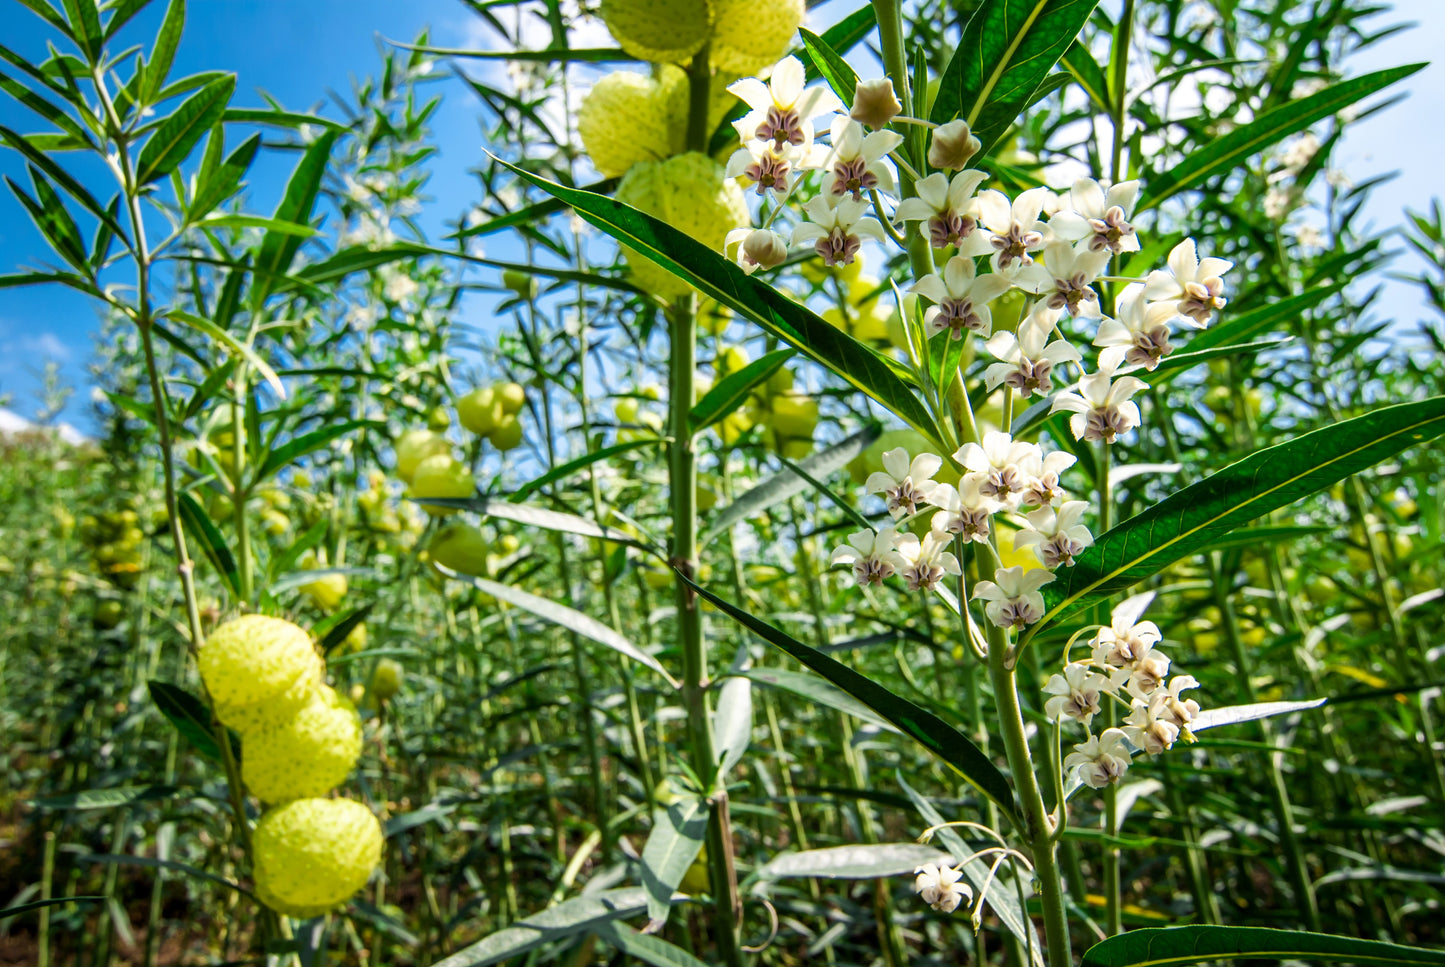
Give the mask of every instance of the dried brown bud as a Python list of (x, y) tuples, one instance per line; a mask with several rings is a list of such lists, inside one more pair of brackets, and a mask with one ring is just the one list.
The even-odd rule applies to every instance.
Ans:
[(895, 94), (891, 80), (886, 78), (857, 82), (850, 117), (874, 129), (881, 129), (902, 111), (902, 106)]
[(958, 119), (934, 129), (927, 159), (932, 168), (943, 170), (959, 170), (965, 168), (968, 162), (981, 148), (981, 142), (972, 134), (966, 121)]

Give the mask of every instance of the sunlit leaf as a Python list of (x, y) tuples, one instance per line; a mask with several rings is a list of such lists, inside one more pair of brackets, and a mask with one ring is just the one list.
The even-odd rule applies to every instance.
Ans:
[(1445, 951), (1307, 932), (1256, 927), (1194, 926), (1137, 929), (1102, 941), (1085, 952), (1082, 967), (1168, 967), (1234, 959), (1330, 961), (1393, 966), (1410, 964), (1445, 965)]

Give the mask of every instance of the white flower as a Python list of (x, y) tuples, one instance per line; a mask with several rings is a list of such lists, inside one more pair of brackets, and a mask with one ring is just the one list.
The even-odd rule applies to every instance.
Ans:
[(797, 58), (790, 56), (784, 58), (774, 66), (767, 84), (755, 77), (744, 78), (728, 86), (728, 90), (746, 103), (753, 110), (733, 124), (742, 142), (756, 141), (770, 143), (779, 153), (797, 148), (806, 151), (814, 142), (813, 122), (820, 117), (842, 109), (842, 104), (829, 88), (820, 85), (805, 89), (806, 80), (803, 65)]
[(788, 152), (779, 152), (771, 142), (748, 141), (731, 156), (725, 169), (725, 178), (745, 178), (753, 183), (757, 194), (764, 195), (769, 188), (781, 197), (787, 194), (793, 161)]
[(962, 536), (966, 540), (987, 544), (990, 530), (990, 516), (1004, 506), (1000, 502), (982, 493), (982, 487), (988, 479), (987, 473), (969, 473), (962, 476), (957, 487), (940, 484), (929, 495), (928, 502), (940, 508), (940, 512), (934, 515), (931, 522), (932, 529)]
[(1052, 569), (1061, 566), (1073, 566), (1076, 556), (1093, 544), (1093, 538), (1087, 526), (1081, 523), (1083, 515), (1091, 505), (1084, 501), (1067, 501), (1056, 511), (1050, 506), (1045, 506), (1028, 514), (1029, 527), (1018, 532), (1013, 540), (1015, 549), (1032, 546), (1037, 557), (1044, 566)]
[(1065, 495), (1060, 485), (1060, 475), (1078, 460), (1074, 455), (1065, 451), (1054, 451), (1044, 455), (1041, 448), (1035, 448), (1019, 464), (1029, 482), (1021, 500), (1021, 506), (1038, 507), (1047, 506), (1058, 500), (1062, 500)]
[(1064, 759), (1064, 769), (1066, 774), (1078, 771), (1079, 779), (1092, 788), (1097, 789), (1116, 782), (1126, 773), (1130, 760), (1130, 752), (1125, 742), (1125, 732), (1116, 728), (1108, 728), (1099, 736), (1091, 736), (1087, 742), (1074, 746), (1075, 750)]
[(768, 269), (774, 268), (786, 260), (788, 252), (787, 243), (780, 235), (767, 229), (743, 227), (729, 231), (725, 238), (724, 251), (731, 252), (738, 265), (749, 275), (761, 268)]
[(903, 137), (895, 132), (885, 130), (875, 131), (865, 136), (862, 123), (842, 115), (834, 118), (830, 129), (832, 149), (825, 163), (828, 173), (824, 178), (822, 190), (835, 196), (850, 194), (856, 200), (861, 200), (863, 193), (875, 189), (891, 194), (897, 194), (891, 166), (883, 159), (903, 142)]
[(1124, 182), (1109, 188), (1106, 193), (1097, 181), (1081, 177), (1067, 195), (1067, 204), (1050, 217), (1049, 226), (1058, 237), (1071, 241), (1087, 240), (1088, 249), (1098, 252), (1105, 251), (1115, 254), (1138, 251), (1140, 247), (1133, 227), (1128, 221), (1137, 198), (1139, 185), (1137, 181)]
[(1152, 370), (1175, 349), (1169, 342), (1170, 334), (1166, 322), (1175, 315), (1174, 305), (1168, 302), (1150, 303), (1145, 300), (1145, 286), (1133, 283), (1124, 289), (1116, 303), (1116, 319), (1103, 319), (1092, 345), (1102, 349), (1099, 355), (1099, 369), (1116, 370), (1122, 363)]
[(1010, 288), (1010, 282), (997, 274), (977, 275), (973, 258), (962, 255), (952, 257), (945, 265), (941, 278), (937, 273), (926, 275), (913, 285), (912, 291), (924, 296), (936, 304), (925, 311), (924, 326), (930, 338), (946, 329), (952, 331), (951, 339), (961, 339), (965, 330), (977, 332), (985, 338), (992, 333), (991, 313), (987, 304)]
[(1200, 687), (1198, 681), (1191, 675), (1176, 675), (1168, 680), (1165, 686), (1158, 689), (1154, 694), (1164, 706), (1161, 716), (1168, 719), (1184, 729), (1198, 716), (1200, 709), (1198, 702), (1192, 699), (1184, 699), (1180, 698), (1182, 690)]
[(985, 600), (985, 614), (994, 625), (1003, 628), (1022, 627), (1036, 622), (1043, 617), (1045, 606), (1039, 589), (1054, 580), (1055, 574), (1043, 569), (1024, 570), (1022, 565), (996, 569), (993, 581), (979, 581), (970, 598)]
[(400, 303), (409, 299), (417, 293), (419, 286), (416, 281), (399, 270), (392, 267), (383, 267), (377, 272), (383, 283), (383, 297), (392, 303)]
[(1052, 697), (1045, 702), (1045, 714), (1052, 719), (1067, 717), (1081, 721), (1087, 729), (1093, 716), (1100, 711), (1101, 693), (1105, 690), (1107, 682), (1104, 676), (1091, 672), (1086, 662), (1072, 662), (1065, 665), (1063, 674), (1054, 674), (1042, 689)]
[(907, 564), (901, 572), (910, 590), (931, 590), (947, 575), (958, 576), (961, 572), (958, 560), (947, 548), (951, 540), (950, 535), (938, 530), (932, 530), (920, 542), (914, 534), (906, 534), (899, 540), (898, 551)]
[(1281, 160), (1285, 168), (1292, 172), (1298, 172), (1307, 166), (1320, 149), (1320, 142), (1318, 136), (1311, 132), (1306, 131), (1293, 141), (1284, 151), (1281, 156)]
[(1074, 414), (1070, 419), (1070, 427), (1076, 439), (1113, 443), (1118, 435), (1129, 432), (1140, 424), (1141, 418), (1137, 405), (1129, 398), (1149, 385), (1132, 376), (1121, 376), (1116, 381), (1112, 379), (1113, 370), (1103, 369), (1098, 372), (1083, 376), (1079, 382), (1079, 393), (1067, 392), (1057, 395), (1051, 407), (1050, 413), (1066, 410)]
[(1001, 361), (990, 365), (985, 372), (986, 387), (991, 391), (1001, 383), (1019, 392), (1026, 398), (1036, 393), (1046, 397), (1054, 391), (1051, 376), (1054, 369), (1068, 363), (1081, 363), (1080, 353), (1063, 338), (1048, 341), (1055, 329), (1061, 311), (1038, 304), (1019, 326), (1017, 335), (1006, 331), (995, 333), (986, 343), (987, 350)]
[(993, 253), (991, 259), (995, 272), (1007, 273), (1012, 277), (1020, 270), (1034, 263), (1030, 253), (1041, 250), (1048, 239), (1049, 228), (1039, 218), (1052, 193), (1045, 187), (1024, 190), (1011, 204), (1005, 194), (995, 190), (987, 190), (980, 193), (974, 204), (979, 219), (989, 231), (989, 243)]
[(953, 245), (959, 247), (961, 255), (981, 255), (991, 250), (983, 234), (976, 234), (978, 220), (973, 213), (970, 201), (972, 194), (987, 176), (983, 171), (965, 169), (950, 178), (942, 172), (932, 174), (916, 182), (917, 197), (904, 199), (898, 206), (895, 216), (904, 221), (926, 221), (931, 244), (937, 249)]
[[(1092, 250), (1083, 245), (1076, 246), (1061, 240), (1054, 240), (1044, 246), (1042, 272), (1034, 266), (1038, 293), (1046, 298), (1048, 308), (1061, 310), (1066, 308), (1073, 317), (1096, 317), (1100, 315), (1098, 298), (1091, 285), (1107, 263), (1108, 256), (1105, 252)], [(1015, 283), (1024, 288), (1030, 274), (1029, 267), (1020, 271), (1020, 279)]]
[(1212, 312), (1225, 307), (1226, 301), (1222, 296), (1223, 284), (1221, 276), (1232, 267), (1233, 263), (1227, 260), (1210, 257), (1199, 260), (1193, 239), (1185, 239), (1171, 251), (1168, 260), (1168, 270), (1153, 270), (1146, 279), (1145, 297), (1151, 301), (1174, 302), (1177, 313), (1191, 320), (1196, 328), (1202, 328), (1208, 324)]
[(864, 530), (850, 535), (847, 545), (835, 549), (830, 560), (833, 565), (844, 563), (852, 565), (856, 584), (860, 587), (870, 584), (880, 584), (907, 564), (897, 550), (898, 540), (897, 530), (890, 526), (875, 532)]
[(917, 513), (917, 504), (928, 501), (932, 491), (940, 485), (931, 479), (942, 465), (942, 457), (932, 453), (921, 453), (910, 461), (908, 451), (901, 447), (882, 453), (883, 472), (872, 472), (865, 483), (866, 493), (883, 493), (890, 513), (895, 520)]
[(1090, 642), (1092, 663), (1096, 666), (1117, 669), (1111, 676), (1110, 690), (1114, 691), (1122, 685), (1127, 685), (1132, 693), (1142, 697), (1152, 693), (1168, 673), (1171, 659), (1153, 647), (1163, 638), (1158, 628), (1152, 621), (1134, 621), (1136, 615), (1121, 605), (1111, 617), (1111, 625), (1102, 627)]
[(968, 470), (986, 475), (979, 488), (982, 494), (996, 499), (1011, 511), (1018, 507), (1030, 480), (1019, 465), (1038, 449), (1037, 444), (1013, 440), (1009, 434), (999, 431), (987, 431), (981, 444), (967, 443), (954, 454), (955, 459)]
[(929, 863), (916, 868), (915, 890), (930, 907), (939, 912), (951, 913), (961, 905), (972, 901), (972, 888), (961, 882), (962, 872), (949, 866)]
[(821, 194), (809, 200), (803, 207), (810, 220), (797, 226), (792, 235), (793, 244), (815, 242), (815, 249), (828, 266), (851, 264), (856, 256), (863, 237), (882, 242), (884, 237), (879, 222), (864, 214), (868, 209), (867, 203), (849, 198), (834, 199), (827, 194)]
[(1168, 693), (1158, 691), (1148, 699), (1138, 698), (1133, 699), (1130, 715), (1125, 718), (1124, 731), (1129, 741), (1147, 754), (1154, 755), (1170, 748), (1179, 736), (1181, 727), (1167, 714), (1162, 698)]

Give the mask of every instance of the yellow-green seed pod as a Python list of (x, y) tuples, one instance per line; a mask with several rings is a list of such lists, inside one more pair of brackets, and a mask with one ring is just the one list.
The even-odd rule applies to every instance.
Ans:
[[(429, 457), (416, 466), (408, 493), (413, 499), (436, 498), (465, 498), (474, 496), (476, 489), (475, 482), (470, 470), (449, 455), (442, 454)], [(434, 516), (447, 516), (458, 512), (453, 508), (424, 506), (425, 511)]]
[(523, 428), (519, 419), (515, 416), (506, 416), (493, 430), (488, 436), (488, 439), (497, 450), (504, 452), (514, 449), (521, 444), (523, 437)]
[(312, 701), (290, 719), (273, 727), (254, 731), (245, 736), (242, 777), (248, 789), (258, 798), (267, 803), (280, 803), (296, 799), (322, 796), (344, 782), (360, 755), (362, 744), (361, 723), (353, 704), (324, 684), (314, 692)]
[(380, 860), (383, 843), (382, 829), (377, 819), (364, 804), (342, 799), (298, 799), (267, 811), (258, 823), (253, 835), (255, 893), (259, 899), (274, 911), (297, 918), (316, 917), (342, 904), (363, 887)]
[(309, 598), (321, 610), (329, 612), (335, 611), (348, 592), (348, 583), (346, 575), (333, 573), (320, 576), (315, 580), (299, 587), (298, 590)]
[(323, 664), (306, 631), (289, 621), (260, 615), (245, 615), (216, 627), (200, 651), (198, 665), (204, 682), (214, 702), (217, 716), (222, 723), (243, 733), (285, 722), (306, 705), (322, 678)]
[(600, 13), (611, 34), (627, 52), (641, 59), (658, 63), (682, 63), (690, 59), (709, 39), (713, 0), (602, 0)]
[(456, 406), (458, 418), (464, 428), (477, 435), (485, 435), (491, 432), (497, 421), (503, 414), (501, 403), (496, 400), (494, 387), (478, 387), (457, 400)]
[(743, 76), (751, 76), (770, 68), (787, 53), (803, 21), (806, 0), (769, 0), (763, 4), (750, 0), (711, 0), (714, 12), (714, 30), (709, 58), (714, 69)]
[(431, 559), (438, 564), (457, 572), (477, 576), (487, 576), (486, 561), (490, 548), (488, 541), (476, 526), (462, 521), (443, 525), (431, 539), (428, 549)]
[(382, 701), (389, 700), (399, 693), (403, 679), (403, 667), (393, 659), (384, 658), (379, 660), (373, 671), (370, 689), (373, 696)]
[[(721, 252), (726, 233), (749, 222), (750, 217), (742, 190), (734, 179), (725, 179), (723, 167), (705, 155), (693, 151), (661, 162), (636, 164), (621, 181), (616, 194), (617, 200), (633, 206), (669, 224), (717, 252)], [(634, 284), (667, 299), (678, 298), (691, 290), (686, 283), (640, 254), (624, 246)]]
[[(617, 71), (603, 76), (582, 101), (577, 115), (577, 130), (586, 151), (598, 172), (607, 177), (621, 176), (637, 162), (662, 160), (682, 150), (686, 129), (686, 84), (683, 72), (673, 67), (660, 78), (651, 78), (635, 72)], [(680, 92), (683, 110), (680, 127), (678, 122), (675, 92)], [(673, 76), (682, 78), (685, 83), (677, 84)]]
[(397, 476), (405, 481), (410, 482), (417, 466), (423, 460), (434, 455), (450, 453), (450, 445), (441, 435), (429, 430), (415, 429), (404, 432), (395, 444), (396, 470)]

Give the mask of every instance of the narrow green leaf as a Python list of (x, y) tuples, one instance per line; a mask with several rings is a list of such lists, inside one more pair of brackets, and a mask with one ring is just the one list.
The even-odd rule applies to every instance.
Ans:
[(278, 110), (237, 108), (228, 108), (223, 116), (223, 120), (228, 123), (264, 125), (295, 130), (310, 126), (320, 128), (342, 134), (348, 131), (345, 126), (334, 121), (320, 116)]
[(185, 530), (200, 544), (202, 550), (222, 581), (233, 596), (238, 594), (239, 580), (239, 569), (221, 534), (193, 496), (188, 493), (181, 493), (178, 497), (178, 505)]
[(37, 168), (30, 167), (31, 180), (36, 193), (34, 199), (7, 176), (5, 181), (53, 250), (72, 266), (84, 272), (89, 271), (88, 254), (78, 228), (54, 190)]
[(654, 657), (638, 649), (633, 643), (610, 627), (583, 613), (550, 599), (541, 597), (511, 586), (482, 578), (451, 572), (460, 580), (466, 581), (485, 593), (584, 637), (606, 646), (656, 672), (675, 689), (681, 686)]
[(263, 216), (240, 213), (223, 213), (201, 219), (197, 224), (203, 228), (258, 228), (279, 234), (296, 236), (304, 239), (317, 236), (317, 230), (309, 226), (286, 222)]
[(616, 920), (609, 920), (597, 926), (594, 931), (598, 936), (627, 955), (656, 967), (709, 967), (705, 963), (686, 951), (656, 936), (641, 933)]
[(185, 213), (188, 222), (195, 223), (203, 218), (219, 205), (234, 195), (241, 187), (244, 176), (257, 155), (261, 142), (260, 134), (254, 134), (228, 155), (225, 159), (208, 177), (201, 181)]
[(164, 87), (178, 49), (185, 22), (185, 0), (171, 0), (159, 30), (147, 64), (145, 81), (141, 94), (142, 102), (148, 104), (153, 102), (156, 96)]
[(46, 809), (80, 811), (111, 808), (168, 799), (182, 791), (179, 787), (167, 785), (151, 785), (139, 787), (117, 787), (87, 790), (73, 794), (41, 798), (31, 801), (36, 807)]
[(1193, 353), (1240, 341), (1268, 332), (1277, 327), (1293, 330), (1296, 327), (1283, 325), (1288, 322), (1297, 322), (1302, 314), (1342, 290), (1343, 284), (1319, 287), (1236, 315), (1231, 313), (1221, 322), (1195, 334), (1183, 348), (1184, 353)]
[(820, 651), (801, 642), (689, 580), (679, 572), (679, 576), (698, 594), (767, 642), (779, 648), (873, 710), (940, 758), (959, 775), (1000, 806), (1003, 813), (1017, 826), (1020, 822), (1011, 789), (1007, 780), (986, 754), (964, 735), (935, 715), (894, 693)]
[(540, 476), (529, 481), (508, 497), (509, 502), (518, 503), (555, 481), (563, 479), (594, 463), (609, 459), (614, 456), (637, 449), (654, 447), (663, 442), (658, 436), (640, 439), (612, 445), (594, 450), (566, 463), (553, 468)]
[(668, 806), (654, 809), (652, 830), (643, 848), (640, 872), (644, 888), (647, 892), (647, 909), (650, 921), (649, 932), (654, 932), (664, 926), (669, 916), (672, 898), (688, 869), (701, 851), (708, 826), (709, 810), (705, 801), (699, 796), (677, 800)]
[(508, 960), (547, 944), (595, 929), (607, 922), (636, 916), (646, 911), (646, 891), (636, 887), (607, 890), (573, 898), (525, 918), (439, 961), (432, 967), (485, 967)]
[(3, 73), (0, 73), (0, 88), (16, 100), (50, 122), (86, 147), (94, 147), (94, 143), (89, 134), (62, 109), (43, 97)]
[(942, 76), (929, 119), (938, 125), (962, 116), (982, 143), (984, 153), (1013, 124), (1032, 96), (1084, 26), (1099, 0), (984, 0), (965, 26), (958, 46)]
[(65, 14), (72, 32), (73, 39), (92, 63), (99, 61), (103, 32), (96, 0), (62, 0)]
[(223, 886), (245, 896), (255, 899), (252, 893), (235, 882), (184, 863), (147, 857), (118, 854), (87, 854), (77, 858), (76, 863), (98, 863), (140, 866), (148, 868), (170, 870)]
[(900, 731), (887, 720), (862, 703), (820, 676), (791, 669), (767, 667), (750, 669), (739, 673), (752, 681), (778, 688), (818, 704), (835, 709), (892, 732)]
[(1056, 580), (1042, 589), (1047, 609), (1044, 619), (1029, 631), (1025, 643), (1046, 625), (1129, 588), (1186, 555), (1207, 548), (1213, 540), (1262, 515), (1329, 486), (1411, 446), (1422, 444), (1445, 432), (1445, 399), (1444, 395), (1419, 402), (1385, 407), (1366, 415), (1304, 434), (1294, 440), (1260, 451), (1180, 491), (1100, 536), (1072, 567), (1060, 571)]
[(1109, 85), (1103, 71), (1086, 46), (1076, 39), (1064, 53), (1060, 61), (1069, 71), (1097, 109), (1102, 112), (1108, 112), (1110, 108)]
[(320, 636), (320, 647), (323, 654), (327, 656), (349, 636), (354, 629), (365, 621), (375, 606), (375, 602), (345, 612), (324, 629), (319, 625), (312, 630)]
[[(323, 176), (329, 163), (331, 151), (339, 135), (334, 131), (326, 131), (309, 146), (294, 170), (283, 197), (272, 217), (286, 223), (309, 224)], [(263, 237), (253, 264), (259, 275), (253, 285), (253, 294), (259, 302), (272, 290), (276, 280), (288, 271), (302, 243), (302, 239), (288, 233), (269, 232)]]
[(137, 184), (146, 185), (169, 174), (186, 159), (204, 134), (218, 123), (235, 88), (235, 75), (226, 74), (208, 83), (184, 102), (170, 115), (161, 122), (142, 148), (136, 167)]
[(815, 68), (845, 105), (851, 104), (855, 96), (858, 76), (851, 66), (821, 37), (806, 28), (799, 28), (799, 35), (805, 51)]
[(211, 728), (211, 712), (200, 699), (178, 686), (158, 680), (151, 680), (148, 684), (149, 693), (156, 706), (193, 748), (206, 758), (215, 761), (220, 761), (220, 751)]
[(1195, 926), (1138, 929), (1105, 940), (1091, 947), (1083, 957), (1083, 967), (1168, 967), (1242, 958), (1272, 960), (1339, 961), (1395, 967), (1408, 964), (1445, 965), (1445, 951), (1307, 932), (1257, 927)]
[(514, 504), (486, 497), (452, 500), (424, 500), (419, 503), (453, 507), (486, 516), (501, 518), (528, 525), (593, 538), (599, 538), (636, 547), (657, 555), (658, 551), (623, 531), (603, 526), (583, 517), (524, 504)]
[(98, 200), (67, 172), (42, 151), (33, 146), (29, 138), (6, 127), (0, 125), (0, 139), (26, 158), (31, 164), (38, 168), (113, 232), (129, 246), (129, 239), (116, 217), (113, 209), (101, 205)]
[(185, 311), (173, 308), (166, 311), (168, 316), (186, 324), (242, 358), (258, 371), (278, 396), (284, 399), (286, 395), (284, 386), (270, 365), (256, 353), (252, 347), (240, 341), (229, 331), (223, 330), (210, 321)]
[(6, 920), (21, 914), (53, 906), (77, 902), (105, 902), (108, 897), (97, 895), (85, 895), (70, 897), (57, 897), (46, 900), (33, 901), (6, 908), (0, 910), (0, 926), (4, 925)]
[(761, 280), (752, 278), (728, 259), (667, 224), (609, 198), (556, 184), (514, 166), (506, 165), (523, 178), (571, 205), (581, 217), (729, 308), (752, 321), (873, 398), (930, 439), (937, 441), (942, 437), (929, 412), (916, 395), (875, 352)]
[[(566, 208), (566, 203), (559, 198), (549, 198), (544, 200), (462, 229), (452, 235), (446, 236), (446, 240), (460, 240), (490, 234), (541, 220)], [(620, 179), (612, 178), (592, 183), (583, 187), (586, 191), (605, 194), (614, 190)]]
[(823, 848), (782, 854), (775, 857), (756, 872), (763, 879), (798, 877), (812, 877), (842, 879), (869, 879), (890, 877), (913, 872), (916, 867), (927, 864), (950, 865), (951, 856), (933, 847), (916, 843), (894, 843), (890, 844), (862, 844)]
[(70, 36), (70, 29), (65, 20), (47, 0), (20, 0), (21, 3), (52, 26), (67, 36)]
[(734, 676), (724, 680), (719, 691), (712, 724), (715, 749), (719, 758), (718, 775), (723, 782), (734, 767), (742, 760), (751, 742), (753, 715), (751, 680), (744, 676)]
[(286, 444), (269, 452), (256, 473), (255, 482), (262, 481), (307, 455), (325, 447), (334, 441), (364, 427), (379, 425), (374, 421), (356, 420), (335, 424), (331, 424), (289, 440)]
[(705, 546), (736, 524), (755, 516), (780, 502), (805, 491), (819, 480), (841, 469), (867, 449), (882, 433), (882, 424), (872, 423), (841, 441), (798, 462), (797, 468), (802, 474), (788, 468), (767, 478), (716, 512), (699, 541), (700, 545)]
[(108, 41), (128, 22), (151, 2), (151, 0), (116, 0), (107, 9), (113, 14), (106, 23), (104, 31), (104, 39)]
[(1382, 70), (1334, 84), (1308, 97), (1270, 109), (1246, 124), (1213, 141), (1166, 170), (1146, 179), (1144, 192), (1138, 203), (1138, 212), (1152, 208), (1178, 192), (1196, 187), (1215, 175), (1222, 175), (1247, 158), (1275, 143), (1426, 67), (1423, 63)]
[[(877, 17), (871, 2), (864, 2), (861, 7), (843, 18), (824, 31), (820, 39), (832, 50), (841, 55), (846, 55), (869, 35), (877, 27)], [(805, 65), (806, 80), (811, 83), (821, 76), (810, 58)], [(851, 88), (844, 100), (845, 104), (851, 104), (854, 92)]]
[(689, 424), (693, 433), (698, 433), (729, 415), (745, 402), (752, 389), (765, 381), (795, 354), (794, 350), (785, 348), (773, 351), (751, 362), (717, 382), (692, 408), (689, 415)]
[(1268, 702), (1208, 709), (1200, 713), (1189, 724), (1189, 731), (1196, 732), (1220, 726), (1261, 719), (1317, 708), (1325, 704), (1329, 699), (1321, 698), (1306, 701)]

